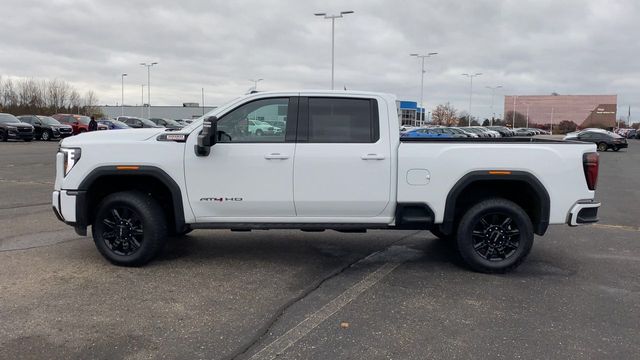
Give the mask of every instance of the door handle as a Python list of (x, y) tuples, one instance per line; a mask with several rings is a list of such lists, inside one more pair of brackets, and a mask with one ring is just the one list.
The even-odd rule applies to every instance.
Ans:
[(270, 160), (284, 160), (289, 158), (289, 156), (285, 154), (277, 153), (271, 153), (266, 155), (265, 154), (265, 159)]
[(371, 154), (366, 154), (361, 156), (361, 159), (364, 160), (384, 160), (386, 156), (378, 154), (370, 153)]

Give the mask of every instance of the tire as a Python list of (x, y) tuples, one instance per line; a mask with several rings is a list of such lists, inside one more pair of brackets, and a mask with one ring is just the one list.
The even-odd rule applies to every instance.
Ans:
[(606, 143), (602, 142), (601, 142), (597, 144), (597, 150), (602, 152), (606, 152), (608, 147)]
[(255, 131), (255, 135), (258, 136), (263, 136), (264, 134), (262, 130), (259, 129)]
[(40, 138), (41, 138), (42, 141), (48, 141), (53, 137), (50, 131), (46, 130), (48, 131), (43, 131)]
[(458, 250), (464, 262), (473, 270), (485, 273), (505, 273), (513, 270), (521, 264), (529, 253), (533, 244), (533, 226), (529, 217), (521, 207), (509, 200), (498, 198), (485, 200), (471, 207), (462, 217), (458, 226), (457, 237)]
[(125, 191), (111, 194), (104, 198), (98, 207), (92, 228), (92, 235), (97, 248), (102, 255), (113, 264), (121, 266), (142, 266), (149, 262), (163, 250), (167, 237), (167, 226), (165, 217), (161, 207), (155, 199), (139, 191)]
[(8, 139), (4, 132), (0, 131), (0, 142), (7, 142), (8, 140)]

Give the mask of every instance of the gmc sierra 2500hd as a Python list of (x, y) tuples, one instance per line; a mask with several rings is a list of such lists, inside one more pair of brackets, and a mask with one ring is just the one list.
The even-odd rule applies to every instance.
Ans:
[[(424, 229), (453, 242), (469, 267), (480, 272), (505, 272), (518, 266), (530, 251), (535, 234), (543, 235), (549, 224), (576, 225), (595, 222), (600, 204), (593, 201), (599, 161), (595, 145), (580, 142), (514, 138), (494, 139), (400, 138), (395, 97), (387, 94), (352, 91), (255, 92), (216, 109), (181, 130), (145, 129), (87, 133), (62, 140), (57, 157), (57, 171), (52, 199), (55, 215), (84, 236), (89, 225), (98, 251), (116, 265), (139, 266), (151, 261), (162, 249), (167, 237), (184, 234), (194, 229), (229, 229), (234, 230), (273, 229), (332, 230), (350, 232), (372, 229)], [(271, 123), (275, 131), (259, 133), (251, 130), (252, 123)]]

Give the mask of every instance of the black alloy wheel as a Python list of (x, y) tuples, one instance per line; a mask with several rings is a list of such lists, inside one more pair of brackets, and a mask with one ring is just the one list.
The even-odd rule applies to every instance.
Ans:
[(138, 191), (116, 192), (107, 196), (102, 200), (96, 211), (92, 226), (92, 234), (96, 247), (105, 258), (114, 264), (125, 266), (141, 266), (152, 260), (165, 246), (167, 235), (167, 220), (161, 206), (151, 195)]
[(142, 222), (138, 214), (133, 210), (126, 206), (111, 207), (111, 211), (103, 217), (102, 222), (104, 226), (102, 230), (102, 238), (106, 246), (114, 253), (118, 255), (125, 256), (132, 255), (139, 250), (144, 239), (144, 230)]
[(476, 271), (487, 273), (504, 273), (514, 269), (521, 264), (529, 253), (533, 244), (534, 235), (532, 223), (527, 213), (517, 204), (509, 200), (498, 198), (489, 198), (474, 205), (465, 212), (460, 220), (456, 234), (457, 248), (462, 258), (469, 267)]
[(473, 247), (476, 253), (488, 261), (502, 261), (514, 255), (519, 245), (519, 241), (520, 231), (511, 217), (502, 213), (490, 213), (482, 217), (477, 221), (472, 233), (473, 241)]

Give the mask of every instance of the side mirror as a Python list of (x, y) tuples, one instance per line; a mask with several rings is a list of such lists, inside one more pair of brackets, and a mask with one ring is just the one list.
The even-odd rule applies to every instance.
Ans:
[(197, 143), (195, 146), (195, 152), (197, 156), (208, 156), (210, 153), (210, 149), (217, 141), (217, 122), (218, 120), (216, 116), (212, 116), (205, 119), (203, 123), (203, 128), (197, 139)]

